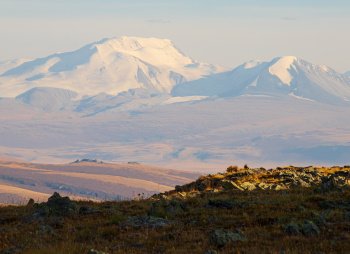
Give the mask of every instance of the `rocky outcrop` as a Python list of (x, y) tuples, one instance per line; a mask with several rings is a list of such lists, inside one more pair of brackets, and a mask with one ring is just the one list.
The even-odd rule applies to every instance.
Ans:
[(293, 188), (302, 188), (317, 187), (316, 191), (323, 192), (327, 192), (337, 190), (344, 188), (350, 188), (350, 167), (346, 166), (342, 167), (322, 168), (310, 167), (294, 167), (292, 166), (267, 170), (263, 168), (251, 168), (247, 167), (240, 169), (232, 166), (228, 168), (226, 173), (211, 174), (201, 177), (197, 180), (188, 184), (181, 186), (176, 186), (175, 190), (164, 193), (154, 195), (152, 199), (165, 199), (174, 195), (180, 198), (194, 197), (205, 194), (209, 194), (214, 192), (229, 191), (244, 191), (267, 190), (273, 190), (278, 191)]

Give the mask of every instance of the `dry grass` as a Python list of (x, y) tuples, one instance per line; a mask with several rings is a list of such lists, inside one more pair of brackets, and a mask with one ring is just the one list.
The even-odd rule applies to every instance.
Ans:
[[(349, 191), (324, 194), (315, 194), (311, 188), (282, 191), (252, 191), (248, 192), (228, 191), (216, 194), (207, 194), (201, 197), (188, 198), (183, 201), (190, 206), (190, 210), (170, 217), (182, 222), (184, 226), (176, 226), (159, 229), (140, 228), (124, 228), (119, 224), (129, 216), (142, 216), (147, 214), (151, 207), (151, 200), (128, 201), (95, 203), (82, 201), (76, 203), (80, 206), (87, 206), (98, 209), (98, 213), (87, 215), (76, 214), (63, 219), (63, 227), (55, 227), (58, 235), (40, 233), (40, 228), (43, 224), (38, 222), (31, 224), (22, 222), (23, 219), (35, 210), (33, 207), (19, 206), (0, 207), (0, 250), (11, 250), (15, 253), (87, 253), (89, 248), (92, 248), (110, 253), (202, 253), (213, 248), (221, 253), (278, 253), (285, 251), (284, 253), (343, 253), (350, 252), (350, 220), (344, 217), (345, 209), (334, 209), (325, 218), (329, 226), (321, 228), (321, 234), (313, 237), (297, 236), (287, 236), (283, 230), (283, 226), (292, 221), (299, 223), (314, 219), (328, 209), (323, 209), (316, 203), (320, 201), (335, 200), (350, 200), (350, 195)], [(247, 242), (235, 242), (220, 248), (210, 245), (208, 235), (211, 230), (221, 228), (233, 231), (240, 228), (247, 239)], [(249, 204), (243, 208), (224, 209), (203, 207), (213, 198), (227, 199), (239, 202), (248, 202)], [(296, 210), (298, 204), (306, 209), (302, 211)], [(208, 222), (213, 217), (218, 219), (213, 222)], [(117, 210), (122, 213), (110, 213)]]

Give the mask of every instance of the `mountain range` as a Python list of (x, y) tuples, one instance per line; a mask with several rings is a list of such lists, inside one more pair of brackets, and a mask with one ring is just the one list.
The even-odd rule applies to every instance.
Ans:
[(184, 55), (169, 39), (118, 37), (89, 44), (75, 51), (55, 54), (39, 59), (6, 61), (0, 64), (0, 153), (34, 162), (57, 163), (69, 162), (75, 159), (91, 157), (112, 162), (138, 161), (150, 165), (190, 170), (215, 171), (229, 163), (249, 163), (259, 166), (276, 166), (280, 163), (319, 163), (328, 164), (347, 163), (350, 149), (350, 120), (346, 117), (350, 112), (350, 73), (342, 74), (324, 65), (316, 65), (293, 56), (278, 57), (268, 62), (253, 60), (232, 69), (212, 64), (198, 62)]

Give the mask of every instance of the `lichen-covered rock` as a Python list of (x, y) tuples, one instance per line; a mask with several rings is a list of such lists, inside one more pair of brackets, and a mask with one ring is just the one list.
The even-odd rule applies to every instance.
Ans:
[(257, 184), (257, 187), (262, 190), (265, 190), (272, 189), (273, 184), (264, 183), (261, 183)]
[(161, 218), (150, 216), (134, 216), (132, 217), (128, 217), (126, 221), (125, 221), (120, 225), (124, 226), (141, 227), (155, 228), (159, 228), (168, 227), (174, 225), (181, 225), (181, 223), (176, 221), (173, 221)]
[(188, 205), (183, 202), (183, 201), (175, 199), (171, 199), (173, 200), (164, 200), (156, 201), (152, 203), (152, 207), (150, 211), (148, 213), (149, 216), (162, 217), (166, 217), (173, 216), (181, 212), (187, 211), (190, 209)]
[(245, 182), (243, 183), (239, 186), (245, 190), (249, 190), (248, 191), (254, 190), (256, 189), (256, 185), (252, 183), (248, 182)]
[(319, 229), (315, 223), (311, 221), (306, 221), (302, 226), (303, 229), (302, 230), (303, 235), (307, 236), (311, 236), (320, 234), (320, 230)]
[(273, 185), (272, 184), (271, 189), (276, 190), (284, 190), (288, 188), (283, 185)]
[(237, 233), (234, 233), (230, 231), (223, 229), (218, 229), (211, 231), (209, 234), (209, 238), (210, 244), (220, 247), (232, 242), (239, 241), (244, 241), (246, 240), (245, 237)]
[(52, 227), (47, 225), (44, 225), (39, 228), (41, 229), (35, 232), (39, 235), (43, 235), (47, 234), (52, 235), (58, 235), (58, 231), (57, 233)]
[(199, 184), (198, 189), (200, 191), (204, 191), (206, 188), (207, 187), (205, 181), (203, 181)]
[(301, 234), (299, 226), (295, 223), (294, 222), (290, 222), (290, 223), (286, 225), (283, 229), (286, 234), (289, 235), (297, 235)]
[(222, 187), (226, 189), (227, 190), (237, 189), (238, 190), (244, 191), (244, 189), (232, 181), (228, 180), (222, 180), (221, 183)]
[(61, 197), (59, 193), (55, 192), (48, 200), (47, 204), (46, 204), (49, 209), (50, 209), (50, 213), (53, 215), (65, 216), (71, 213), (78, 212), (79, 210), (78, 206), (75, 203), (71, 201), (69, 197)]

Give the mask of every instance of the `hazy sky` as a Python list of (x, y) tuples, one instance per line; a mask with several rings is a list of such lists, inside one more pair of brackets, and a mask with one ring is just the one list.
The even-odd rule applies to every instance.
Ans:
[(33, 58), (46, 56), (52, 53), (76, 50), (84, 45), (107, 37), (130, 36), (168, 38), (188, 56), (196, 60), (233, 67), (252, 59), (269, 61), (273, 58), (284, 55), (294, 55), (315, 64), (325, 64), (341, 72), (350, 71), (350, 0), (344, 0), (180, 0), (0, 0), (0, 61), (19, 58)]

